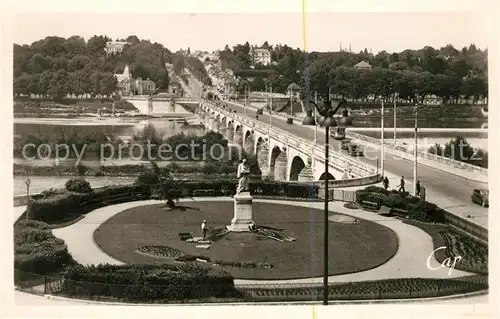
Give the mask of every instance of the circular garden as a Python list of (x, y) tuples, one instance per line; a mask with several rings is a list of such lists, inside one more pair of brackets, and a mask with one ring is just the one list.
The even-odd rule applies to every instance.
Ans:
[[(220, 267), (240, 279), (285, 279), (319, 277), (323, 275), (323, 210), (306, 207), (258, 202), (253, 202), (253, 218), (261, 231), (257, 233), (225, 233), (225, 226), (229, 224), (233, 216), (234, 203), (230, 201), (209, 201), (205, 202), (187, 202), (182, 206), (175, 209), (166, 208), (163, 204), (136, 207), (124, 211), (112, 217), (102, 224), (94, 233), (94, 240), (102, 250), (116, 259), (129, 264), (167, 264), (196, 262), (202, 265)], [(329, 275), (334, 275), (358, 272), (374, 268), (386, 262), (395, 255), (398, 248), (397, 235), (390, 229), (376, 223), (364, 220), (349, 221), (350, 217), (332, 212), (329, 221)], [(200, 225), (205, 219), (209, 228), (206, 238), (212, 241), (209, 248), (196, 248), (197, 244), (181, 239), (180, 233), (189, 233), (193, 237), (201, 237)], [(281, 234), (286, 240), (281, 240), (267, 234)]]

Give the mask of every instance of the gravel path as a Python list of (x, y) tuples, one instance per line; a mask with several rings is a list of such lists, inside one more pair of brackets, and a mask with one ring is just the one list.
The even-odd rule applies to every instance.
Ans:
[[(349, 215), (358, 218), (372, 221), (390, 228), (396, 232), (399, 240), (399, 247), (395, 256), (386, 263), (373, 269), (353, 274), (330, 276), (329, 280), (333, 282), (350, 282), (382, 279), (419, 277), (424, 278), (448, 278), (465, 276), (470, 274), (454, 269), (450, 274), (450, 269), (444, 268), (433, 270), (428, 269), (427, 262), (433, 250), (433, 245), (431, 237), (421, 229), (404, 223), (400, 220), (388, 217), (384, 217), (373, 213), (361, 210), (351, 210), (344, 208), (342, 202), (335, 202), (330, 204), (331, 211)], [(53, 230), (54, 235), (64, 240), (68, 246), (68, 249), (78, 263), (87, 264), (97, 264), (101, 263), (122, 264), (121, 262), (104, 253), (93, 241), (93, 233), (103, 222), (124, 210), (139, 206), (159, 203), (158, 201), (149, 200), (113, 205), (98, 209), (88, 214), (82, 220), (68, 227)], [(322, 282), (323, 278), (311, 278), (307, 279), (283, 280), (235, 280), (235, 285), (257, 284), (296, 283), (294, 284), (317, 283)], [(292, 202), (291, 205), (303, 206), (320, 209), (324, 207), (322, 203), (314, 203)], [(435, 268), (441, 265), (431, 256), (430, 267)], [(263, 202), (290, 204), (290, 202), (271, 200), (259, 200)], [(197, 198), (196, 201), (213, 201), (215, 198)], [(225, 201), (232, 200), (231, 198), (218, 198)]]

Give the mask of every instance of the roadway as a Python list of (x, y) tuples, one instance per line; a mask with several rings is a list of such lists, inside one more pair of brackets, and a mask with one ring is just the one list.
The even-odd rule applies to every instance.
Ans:
[[(473, 181), (427, 166), (419, 164), (417, 168), (418, 178), (422, 186), (426, 188), (426, 199), (449, 211), (464, 217), (468, 215), (474, 216), (473, 221), (479, 224), (487, 227), (488, 223), (488, 209), (472, 203), (470, 198), (473, 188), (488, 188), (487, 184)], [(405, 176), (405, 187), (407, 191), (413, 191), (413, 161), (408, 159), (398, 158), (393, 155), (386, 153), (384, 157), (384, 163), (386, 174), (390, 179), (390, 188), (398, 188), (400, 176)], [(273, 127), (283, 130), (305, 139), (312, 141), (314, 140), (314, 129), (302, 126), (296, 120), (293, 125), (286, 124), (285, 119), (277, 116), (273, 116), (272, 123)], [(378, 150), (367, 151), (366, 157), (360, 157), (359, 160), (364, 163), (376, 167), (380, 154)], [(245, 108), (241, 105), (229, 101), (231, 110), (235, 110), (240, 114), (245, 114)], [(325, 137), (324, 130), (318, 128), (317, 141), (319, 145), (324, 145), (325, 141)], [(340, 141), (330, 138), (331, 149), (341, 152), (345, 152), (340, 150)], [(269, 114), (263, 114), (258, 116), (258, 121), (266, 124), (270, 123)], [(255, 109), (251, 108), (246, 108), (246, 114), (250, 117), (255, 119)]]

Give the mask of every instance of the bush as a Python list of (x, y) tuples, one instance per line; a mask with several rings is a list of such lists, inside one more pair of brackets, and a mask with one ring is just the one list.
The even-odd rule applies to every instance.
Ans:
[(82, 295), (89, 296), (96, 295), (112, 297), (129, 301), (178, 300), (210, 298), (215, 297), (230, 297), (238, 294), (234, 287), (232, 276), (226, 272), (193, 264), (179, 265), (111, 265), (88, 266), (79, 265), (66, 268), (64, 276), (70, 295)]
[(81, 212), (79, 204), (81, 196), (80, 194), (70, 193), (64, 194), (54, 195), (50, 197), (29, 201), (27, 208), (28, 219), (33, 219), (49, 223), (51, 223), (63, 220), (70, 216), (80, 214)]
[(69, 191), (77, 193), (92, 193), (92, 189), (89, 182), (83, 179), (71, 179), (66, 182), (65, 187), (68, 191)]
[(374, 186), (370, 186), (356, 191), (356, 202), (360, 204), (364, 201), (369, 201), (392, 208), (407, 210), (409, 218), (425, 222), (432, 222), (445, 223), (445, 211), (434, 204), (423, 200), (418, 197), (412, 196), (408, 192), (388, 191), (380, 187)]
[(63, 240), (55, 237), (46, 223), (31, 220), (29, 221), (19, 221), (14, 226), (14, 268), (22, 272), (16, 272), (15, 280), (16, 284), (23, 281), (23, 272), (36, 273), (42, 275), (54, 273), (61, 270), (68, 265), (74, 264), (75, 262), (69, 253)]

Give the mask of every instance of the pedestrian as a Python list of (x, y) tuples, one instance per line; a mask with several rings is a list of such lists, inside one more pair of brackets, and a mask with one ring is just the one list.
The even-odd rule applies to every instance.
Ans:
[(201, 225), (202, 235), (203, 241), (205, 240), (207, 231), (206, 220), (203, 220), (203, 223)]
[(404, 176), (401, 177), (401, 178), (399, 190), (397, 191), (402, 192), (400, 191), (405, 192), (405, 185)]
[(416, 186), (416, 196), (418, 196), (419, 198), (420, 194), (421, 187), (420, 185), (420, 181), (417, 181)]
[(384, 177), (383, 182), (384, 190), (385, 188), (386, 192), (389, 186), (389, 181), (387, 177)]

